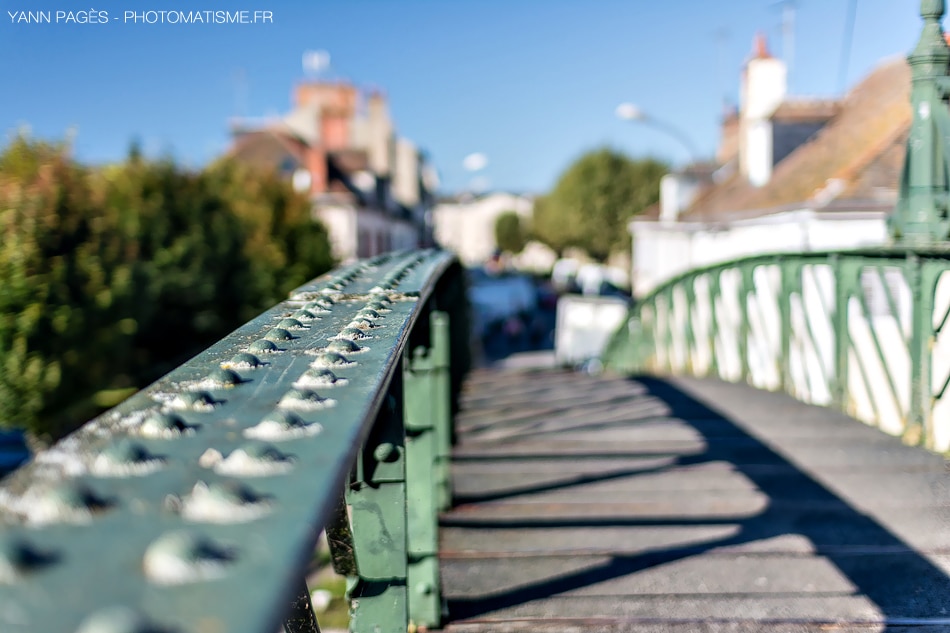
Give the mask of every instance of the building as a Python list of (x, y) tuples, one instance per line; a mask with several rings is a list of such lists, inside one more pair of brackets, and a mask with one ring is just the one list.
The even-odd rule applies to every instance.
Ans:
[(701, 166), (667, 176), (661, 186), (661, 202), (629, 224), (633, 237), (632, 279), (635, 295), (643, 295), (670, 278), (692, 268), (759, 253), (847, 248), (881, 244), (888, 239), (885, 220), (895, 205), (911, 119), (909, 67), (903, 58), (884, 62), (839, 101), (788, 98), (784, 63), (768, 54), (764, 39), (759, 38), (743, 73), (739, 110), (724, 117), (721, 142), (714, 170)]
[(292, 96), (293, 109), (282, 118), (261, 122), (236, 121), (233, 127), (233, 144), (229, 154), (241, 161), (265, 169), (275, 170), (291, 181), (298, 191), (306, 192), (312, 197), (314, 216), (327, 226), (335, 258), (345, 262), (397, 249), (410, 249), (432, 242), (428, 221), (437, 179), (424, 154), (411, 142), (396, 135), (385, 96), (379, 91), (363, 91), (348, 82), (319, 81), (299, 83)]
[(434, 209), (433, 215), (435, 239), (443, 247), (456, 253), (463, 264), (467, 266), (477, 266), (487, 261), (496, 249), (495, 226), (498, 217), (505, 212), (512, 211), (518, 214), (525, 223), (530, 221), (534, 201), (529, 197), (508, 193), (497, 192), (480, 196), (465, 196), (440, 202)]

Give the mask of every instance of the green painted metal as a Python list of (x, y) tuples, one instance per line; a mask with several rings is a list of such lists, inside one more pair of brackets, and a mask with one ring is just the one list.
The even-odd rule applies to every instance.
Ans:
[[(760, 368), (773, 365), (780, 372), (777, 388), (800, 396), (794, 384), (792, 357), (793, 339), (802, 338), (811, 346), (831, 351), (834, 362), (831, 373), (795, 361), (813, 393), (825, 389), (832, 395), (829, 404), (855, 416), (861, 402), (870, 421), (882, 424), (896, 409), (905, 442), (934, 447), (934, 407), (948, 389), (932, 378), (934, 345), (943, 314), (935, 314), (935, 297), (941, 276), (950, 271), (950, 249), (932, 246), (913, 248), (890, 248), (755, 256), (693, 270), (676, 277), (638, 301), (625, 324), (610, 343), (605, 357), (608, 368), (626, 373), (648, 371), (666, 373), (694, 373), (691, 363), (658, 363), (658, 358), (672, 358), (673, 349), (684, 342), (696, 341), (694, 334), (701, 326), (714, 332), (718, 341), (728, 328), (737, 339), (740, 352), (738, 380), (761, 385), (766, 379)], [(693, 301), (707, 302), (707, 324), (686, 324), (677, 332), (674, 319), (668, 318), (659, 332), (643, 327), (637, 331), (641, 341), (630, 340), (631, 326), (645, 321), (680, 290)], [(833, 299), (829, 305), (819, 294), (811, 299), (810, 310), (819, 312), (832, 336), (820, 335), (808, 313), (793, 333), (792, 305), (795, 300), (805, 310), (804, 269), (826, 269), (834, 280)], [(750, 317), (766, 320), (766, 314), (759, 302), (773, 294), (782, 344), (765, 358), (752, 358)], [(779, 292), (756, 290), (756, 268), (777, 266), (782, 273)], [(721, 314), (735, 285), (718, 281), (728, 274), (738, 278), (739, 320), (727, 326)], [(872, 309), (861, 275), (881, 281), (880, 296)], [(888, 286), (888, 275), (901, 275), (910, 295), (903, 298)], [(713, 353), (713, 375), (730, 378), (720, 353)], [(709, 296), (689, 292), (700, 277), (709, 280)], [(910, 341), (888, 334), (906, 323), (910, 314)], [(906, 371), (892, 365), (893, 354), (907, 354)], [(689, 307), (689, 319), (706, 312)], [(760, 354), (766, 346), (761, 337), (754, 351)], [(865, 332), (860, 341), (854, 338), (855, 327)]]
[[(0, 631), (74, 632), (131, 623), (129, 631), (272, 633), (300, 613), (291, 609), (321, 530), (328, 525), (336, 565), (354, 576), (354, 630), (406, 631), (408, 620), (406, 589), (407, 544), (401, 392), (403, 353), (417, 327), (428, 328), (429, 305), (447, 276), (461, 273), (451, 255), (433, 250), (391, 254), (342, 267), (296, 290), (291, 297), (51, 448), (0, 484)], [(351, 520), (339, 502), (346, 488)]]
[(351, 602), (350, 630), (356, 633), (405, 633), (408, 620), (407, 569), (408, 554), (406, 469), (407, 455), (403, 414), (398, 389), (393, 389), (386, 405), (380, 413), (381, 423), (374, 426), (373, 433), (358, 456), (354, 476), (346, 496), (349, 507), (357, 575), (348, 592)]
[[(441, 467), (448, 441), (447, 430), (440, 422), (439, 416), (450, 408), (450, 393), (443, 388), (447, 385), (447, 370), (448, 322), (446, 313), (433, 312), (430, 321), (430, 339), (428, 347), (415, 347), (411, 360), (408, 356), (403, 365), (403, 378), (405, 386), (405, 422), (407, 433), (407, 479), (409, 503), (408, 579), (409, 617), (411, 624), (418, 627), (435, 628), (441, 624), (442, 606), (438, 557), (438, 513), (440, 509)], [(436, 371), (444, 372), (445, 378), (440, 381)]]
[(950, 130), (950, 113), (947, 106), (950, 54), (940, 23), (945, 11), (944, 0), (921, 0), (921, 10), (924, 26), (919, 42), (908, 58), (912, 73), (911, 101), (913, 110), (913, 119), (901, 182), (899, 201), (889, 221), (889, 228), (894, 238), (905, 243), (929, 243), (946, 241), (950, 236), (950, 218), (948, 214), (948, 170), (950, 166), (950, 146), (947, 135)]
[(433, 408), (434, 424), (437, 440), (437, 451), (435, 465), (436, 495), (438, 509), (443, 512), (452, 506), (451, 465), (452, 426), (451, 385), (451, 330), (448, 313), (437, 311), (432, 314), (432, 346), (431, 350), (433, 390)]

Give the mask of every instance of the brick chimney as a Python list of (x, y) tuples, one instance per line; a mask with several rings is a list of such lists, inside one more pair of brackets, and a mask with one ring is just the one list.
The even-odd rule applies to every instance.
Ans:
[(315, 123), (319, 133), (319, 141), (308, 148), (306, 154), (306, 167), (311, 173), (311, 192), (317, 194), (326, 192), (328, 184), (327, 153), (348, 148), (351, 144), (352, 122), (356, 111), (358, 94), (355, 87), (345, 82), (308, 82), (297, 85), (292, 99), (297, 107), (311, 107), (319, 119)]

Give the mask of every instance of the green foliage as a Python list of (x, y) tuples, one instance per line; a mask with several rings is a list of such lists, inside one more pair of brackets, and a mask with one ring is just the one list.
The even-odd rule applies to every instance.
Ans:
[(494, 230), (496, 243), (499, 249), (514, 254), (520, 253), (524, 248), (527, 241), (525, 229), (522, 225), (520, 216), (515, 211), (507, 211), (500, 214), (496, 219)]
[(634, 160), (609, 148), (602, 148), (584, 154), (564, 172), (551, 192), (535, 201), (532, 226), (535, 237), (560, 253), (567, 247), (580, 247), (597, 259), (604, 260), (612, 253), (625, 250), (629, 245), (627, 224), (631, 218), (659, 200), (659, 181), (668, 170), (666, 165), (653, 159)]
[(148, 383), (284, 296), (288, 290), (333, 267), (325, 229), (310, 219), (309, 204), (275, 176), (253, 172), (226, 161), (198, 173), (186, 172), (168, 161), (148, 162), (133, 150), (125, 163), (94, 170), (71, 160), (62, 146), (32, 141), (17, 137), (0, 156), (0, 426), (25, 428), (40, 436), (59, 437), (116, 399)]

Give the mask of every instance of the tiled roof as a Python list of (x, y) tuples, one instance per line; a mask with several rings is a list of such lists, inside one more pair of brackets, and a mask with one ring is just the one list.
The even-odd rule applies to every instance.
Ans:
[(836, 100), (828, 100), (810, 99), (808, 100), (785, 100), (776, 110), (770, 118), (774, 121), (790, 122), (819, 120), (824, 121), (831, 119), (838, 111), (840, 103)]
[(771, 180), (763, 187), (754, 187), (737, 171), (723, 181), (708, 188), (680, 218), (684, 220), (709, 220), (762, 215), (773, 209), (798, 204), (815, 206), (843, 198), (874, 199), (892, 195), (897, 188), (903, 161), (903, 146), (912, 119), (909, 100), (910, 74), (906, 61), (901, 58), (882, 64), (844, 98), (836, 115), (814, 138), (796, 149), (774, 168)]
[(272, 168), (277, 166), (283, 155), (289, 154), (299, 163), (303, 163), (306, 146), (302, 141), (288, 134), (275, 130), (266, 128), (239, 134), (229, 154), (257, 167)]

